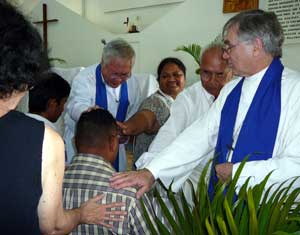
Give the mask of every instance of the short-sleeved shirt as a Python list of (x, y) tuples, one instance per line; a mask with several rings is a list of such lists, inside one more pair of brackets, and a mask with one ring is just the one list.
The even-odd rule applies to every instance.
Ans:
[[(140, 201), (136, 197), (137, 190), (135, 188), (131, 187), (120, 189), (115, 189), (110, 187), (110, 179), (115, 171), (109, 162), (105, 161), (102, 157), (91, 154), (79, 154), (74, 157), (72, 162), (65, 173), (63, 187), (63, 194), (64, 208), (70, 209), (79, 207), (82, 203), (95, 196), (104, 193), (104, 197), (101, 201), (101, 203), (106, 204), (116, 202), (125, 202), (125, 210), (128, 213), (123, 222), (113, 222), (113, 228), (111, 229), (98, 225), (85, 225), (83, 224), (76, 227), (70, 234), (83, 235), (102, 234), (100, 235), (119, 234), (126, 235), (124, 234), (140, 235), (151, 234), (147, 227)], [(154, 221), (152, 208), (149, 200), (145, 194), (142, 199), (151, 220)]]
[[(144, 100), (141, 105), (139, 109), (139, 111), (148, 110), (153, 112), (156, 116), (156, 118), (160, 126), (162, 126), (167, 120), (170, 114), (170, 109), (171, 105), (174, 101), (175, 100), (171, 97), (163, 93), (163, 92), (159, 90)], [(136, 139), (134, 147), (134, 161), (136, 161), (143, 153), (147, 151), (156, 134), (152, 134), (142, 133), (136, 137)]]

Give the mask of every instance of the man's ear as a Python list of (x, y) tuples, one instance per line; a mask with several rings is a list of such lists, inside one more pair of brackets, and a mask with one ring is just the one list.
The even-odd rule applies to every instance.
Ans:
[(51, 98), (50, 98), (47, 103), (47, 110), (52, 110), (56, 108), (58, 104), (56, 100), (57, 99)]
[(116, 148), (118, 148), (118, 138), (116, 136), (110, 135), (108, 141), (109, 148), (110, 152), (115, 152)]
[(253, 52), (256, 57), (258, 55), (262, 52), (263, 48), (263, 42), (261, 38), (255, 38), (253, 42), (253, 46), (254, 46)]

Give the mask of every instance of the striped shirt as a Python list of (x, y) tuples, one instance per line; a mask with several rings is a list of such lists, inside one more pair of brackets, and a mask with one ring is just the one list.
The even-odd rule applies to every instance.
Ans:
[[(110, 164), (105, 160), (102, 157), (90, 154), (77, 154), (74, 158), (71, 164), (65, 173), (63, 187), (63, 192), (64, 208), (69, 209), (80, 207), (81, 204), (91, 198), (101, 193), (106, 194), (100, 203), (106, 204), (116, 202), (125, 202), (126, 205), (121, 209), (128, 211), (126, 212), (128, 213), (123, 222), (113, 222), (113, 228), (109, 229), (100, 225), (80, 225), (70, 233), (73, 234), (83, 235), (88, 234), (150, 234), (144, 218), (143, 211), (141, 207), (140, 201), (136, 199), (136, 189), (132, 187), (117, 189), (111, 188), (109, 184), (109, 180), (115, 171)], [(146, 195), (143, 200), (151, 220), (153, 221), (153, 214), (150, 202)]]

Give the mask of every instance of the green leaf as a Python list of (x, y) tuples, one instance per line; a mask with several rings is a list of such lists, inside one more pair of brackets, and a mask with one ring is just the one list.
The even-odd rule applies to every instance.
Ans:
[(234, 235), (238, 235), (239, 233), (233, 217), (232, 212), (229, 206), (228, 201), (226, 196), (225, 195), (224, 203), (224, 207), (226, 215), (226, 218), (229, 225), (230, 231), (231, 233), (230, 234)]
[(257, 235), (258, 233), (258, 224), (257, 217), (256, 213), (254, 200), (253, 197), (252, 189), (250, 188), (248, 191), (247, 195), (248, 195), (247, 199), (248, 199), (249, 219), (249, 235)]
[(187, 53), (191, 55), (197, 64), (198, 66), (199, 64), (199, 63), (201, 52), (201, 46), (197, 44), (191, 44), (187, 46), (180, 46), (175, 49), (175, 51), (182, 51)]
[(228, 234), (225, 221), (224, 220), (221, 216), (217, 215), (216, 218), (219, 229), (220, 230), (222, 235), (226, 235)]

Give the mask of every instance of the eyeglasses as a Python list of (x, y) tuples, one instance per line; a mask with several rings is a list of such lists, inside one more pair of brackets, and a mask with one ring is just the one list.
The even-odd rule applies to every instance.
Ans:
[(232, 49), (239, 45), (239, 42), (234, 45), (226, 42), (225, 43), (222, 48), (223, 52), (230, 53)]
[(121, 74), (117, 73), (112, 73), (110, 77), (112, 78), (110, 79), (120, 79), (124, 80), (129, 78), (131, 76), (131, 72), (129, 73), (119, 73)]
[(176, 79), (181, 77), (185, 75), (182, 73), (181, 73), (176, 72), (171, 74), (168, 73), (162, 74), (159, 76), (163, 79), (168, 79), (172, 77), (174, 77)]

